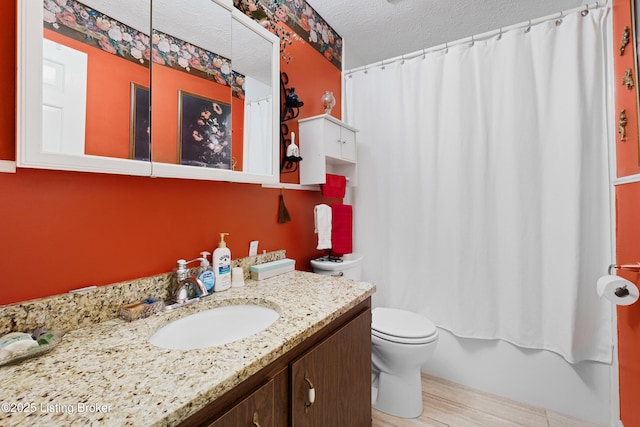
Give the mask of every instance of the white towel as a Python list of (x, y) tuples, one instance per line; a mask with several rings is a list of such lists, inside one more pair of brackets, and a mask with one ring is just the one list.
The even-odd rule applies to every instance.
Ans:
[(317, 248), (318, 250), (325, 249), (331, 249), (332, 247), (331, 237), (332, 229), (332, 212), (331, 207), (325, 204), (321, 204), (314, 207), (314, 224), (315, 228), (314, 232), (318, 235), (318, 243)]

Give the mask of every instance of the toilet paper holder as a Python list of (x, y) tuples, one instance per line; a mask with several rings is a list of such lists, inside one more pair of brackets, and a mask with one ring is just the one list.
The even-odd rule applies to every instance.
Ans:
[[(623, 265), (611, 264), (608, 269), (608, 274), (613, 276), (613, 269), (617, 269), (636, 272), (640, 272), (640, 261), (636, 264), (625, 264)], [(616, 289), (614, 293), (618, 297), (624, 297), (630, 294), (629, 290), (627, 288), (627, 284)]]
[(625, 264), (621, 265), (615, 264), (611, 264), (608, 269), (608, 274), (610, 275), (614, 275), (613, 270), (613, 269), (628, 270), (626, 271), (640, 272), (640, 262), (636, 263), (638, 264)]

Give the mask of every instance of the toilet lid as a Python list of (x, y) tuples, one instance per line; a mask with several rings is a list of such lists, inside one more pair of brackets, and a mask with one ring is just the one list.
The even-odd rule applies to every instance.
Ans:
[(437, 333), (436, 325), (429, 319), (421, 315), (403, 310), (384, 307), (377, 307), (372, 310), (372, 334), (381, 338), (397, 342), (418, 343), (423, 343), (431, 341)]

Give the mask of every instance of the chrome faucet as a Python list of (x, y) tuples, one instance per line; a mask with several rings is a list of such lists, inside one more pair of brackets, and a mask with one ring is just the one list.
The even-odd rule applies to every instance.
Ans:
[[(177, 261), (177, 267), (175, 271), (175, 276), (170, 291), (171, 297), (173, 304), (167, 306), (168, 309), (188, 304), (197, 301), (208, 294), (206, 287), (197, 277), (189, 276), (189, 270), (187, 267), (188, 264), (196, 261), (202, 261), (201, 257), (193, 260), (188, 261), (181, 259)], [(192, 298), (189, 298), (190, 293), (189, 291), (192, 287), (196, 296)]]

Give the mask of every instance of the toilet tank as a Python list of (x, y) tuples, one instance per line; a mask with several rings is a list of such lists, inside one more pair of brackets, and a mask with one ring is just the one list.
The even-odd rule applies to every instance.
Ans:
[(358, 254), (347, 254), (336, 260), (330, 260), (326, 257), (311, 260), (311, 264), (314, 272), (320, 274), (342, 277), (356, 280), (360, 280), (361, 276), (361, 265), (363, 256)]

